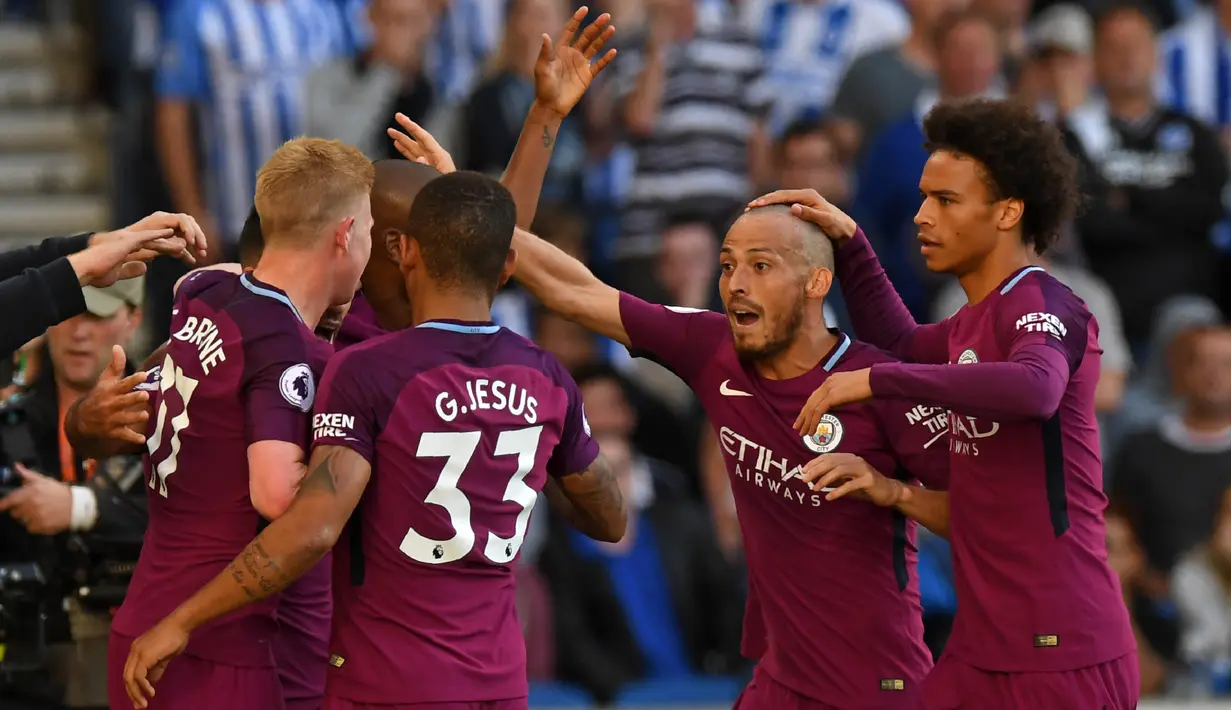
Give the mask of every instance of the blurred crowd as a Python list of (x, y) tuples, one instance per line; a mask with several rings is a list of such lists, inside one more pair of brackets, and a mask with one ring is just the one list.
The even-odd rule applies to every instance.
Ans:
[[(965, 303), (958, 284), (925, 271), (916, 244), (917, 181), (926, 157), (919, 121), (938, 99), (1015, 96), (1057, 123), (1080, 161), (1087, 202), (1056, 250), (1039, 261), (1087, 302), (1100, 323), (1103, 370), (1098, 392), (1109, 508), (1108, 551), (1135, 619), (1145, 694), (1231, 694), (1231, 332), (1231, 192), (1227, 192), (1231, 123), (1231, 0), (1073, 3), (1021, 0), (592, 0), (590, 9), (613, 14), (619, 55), (560, 131), (534, 231), (588, 263), (604, 279), (649, 300), (697, 308), (717, 308), (717, 251), (726, 228), (750, 197), (775, 188), (812, 188), (852, 213), (870, 238), (899, 292), (919, 321), (945, 318)], [(462, 168), (499, 174), (508, 162), (534, 95), (533, 70), (543, 32), (554, 36), (578, 3), (571, 0), (95, 0), (89, 14), (97, 68), (96, 97), (112, 108), (113, 214), (124, 225), (158, 208), (193, 213), (211, 238), (211, 260), (230, 260), (252, 199), (255, 171), (282, 141), (301, 134), (342, 139), (376, 159), (399, 157), (384, 132), (399, 111), (432, 131)], [(494, 310), (501, 324), (532, 338), (566, 364), (580, 385), (593, 431), (616, 468), (636, 511), (624, 542), (599, 544), (554, 523), (542, 505), (522, 554), (521, 591), (533, 680), (571, 682), (602, 702), (622, 697), (640, 684), (689, 681), (733, 695), (747, 669), (738, 654), (743, 592), (739, 527), (717, 441), (691, 394), (673, 375), (537, 307), (514, 283), (499, 294)], [(95, 352), (100, 372), (114, 343), (130, 346), (135, 360), (168, 336), (171, 288), (183, 268), (170, 261), (151, 268), (144, 290), (73, 320), (52, 342), (66, 357)], [(921, 530), (919, 571), (929, 646), (939, 654), (955, 607), (947, 545)], [(848, 327), (836, 292), (826, 311), (831, 324)]]

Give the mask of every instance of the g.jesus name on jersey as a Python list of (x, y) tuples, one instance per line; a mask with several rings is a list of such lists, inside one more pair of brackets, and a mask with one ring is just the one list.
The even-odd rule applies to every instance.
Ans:
[(822, 453), (842, 452), (858, 454), (883, 473), (941, 489), (947, 488), (948, 453), (942, 442), (946, 434), (942, 411), (893, 400), (841, 408), (825, 415), (816, 431), (802, 438), (792, 424), (810, 395), (833, 372), (861, 369), (892, 358), (840, 333), (836, 345), (811, 372), (789, 380), (766, 380), (736, 354), (726, 316), (717, 313), (652, 305), (627, 294), (620, 294), (620, 315), (634, 354), (648, 355), (680, 376), (697, 395), (715, 429), (732, 482), (750, 576), (743, 649), (776, 681), (800, 694), (839, 708), (878, 709), (907, 707), (932, 660), (922, 641), (921, 607), (915, 566), (915, 524), (895, 511), (851, 498), (826, 503), (823, 492), (810, 490), (800, 477), (803, 464)]
[[(256, 534), (261, 518), (251, 502), (247, 450), (252, 443), (273, 439), (306, 447), (316, 380), (332, 350), (308, 329), (284, 293), (251, 277), (219, 271), (201, 271), (189, 277), (179, 289), (173, 314), (172, 335), (164, 360), (147, 381), (153, 412), (147, 431), (147, 488), (150, 522), (129, 592), (113, 623), (116, 632), (135, 637), (146, 631), (223, 570)], [(186, 653), (233, 665), (273, 666), (270, 642), (276, 628), (273, 599), (227, 615), (195, 632)]]

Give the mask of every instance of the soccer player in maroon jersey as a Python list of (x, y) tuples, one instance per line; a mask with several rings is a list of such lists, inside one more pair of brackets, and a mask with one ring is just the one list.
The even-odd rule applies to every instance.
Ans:
[[(150, 524), (127, 598), (114, 619), (109, 652), (111, 706), (129, 702), (120, 676), (130, 643), (220, 570), (250, 539), (262, 518), (278, 517), (288, 505), (305, 470), (308, 426), (316, 382), (332, 349), (311, 331), (328, 306), (349, 300), (369, 255), (371, 222), (369, 194), (373, 178), (371, 163), (356, 150), (333, 141), (302, 139), (284, 144), (259, 172), (257, 198), (268, 245), (255, 272), (241, 275), (215, 270), (197, 272), (179, 287), (171, 341), (157, 374), (147, 438)], [(159, 707), (281, 708), (284, 702), (270, 644), (276, 629), (271, 603), (219, 619), (196, 638), (155, 703)]]
[(969, 303), (941, 324), (916, 325), (882, 270), (865, 236), (850, 219), (812, 191), (781, 191), (756, 200), (751, 205), (787, 204), (838, 242), (838, 271), (857, 330), (873, 343), (890, 350), (911, 364), (880, 364), (828, 380), (799, 414), (803, 431), (834, 408), (870, 398), (903, 397), (947, 409), (951, 463), (951, 536), (958, 601), (956, 620), (944, 654), (926, 682), (921, 707), (926, 710), (1038, 708), (1132, 710), (1140, 693), (1135, 643), (1117, 579), (1107, 562), (1101, 465), (1093, 399), (1099, 368), (1098, 325), (1082, 301), (1040, 267), (1031, 265), (1031, 250), (1041, 253), (1052, 246), (1078, 200), (1074, 162), (1055, 127), (1019, 105), (998, 100), (938, 105), (923, 121), (930, 157), (919, 182), (923, 202), (916, 216), (922, 253), (930, 270), (956, 275)]
[[(602, 284), (584, 265), (536, 237), (517, 231), (518, 280), (549, 308), (668, 366), (693, 387), (717, 431), (733, 484), (750, 569), (750, 594), (744, 622), (744, 654), (761, 661), (755, 678), (737, 703), (741, 710), (815, 709), (874, 710), (910, 707), (931, 659), (923, 644), (917, 577), (913, 574), (915, 518), (942, 535), (947, 531), (945, 493), (906, 484), (919, 478), (935, 489), (945, 488), (948, 453), (935, 443), (944, 439), (943, 412), (899, 401), (854, 407), (832, 414), (808, 436), (798, 436), (790, 426), (810, 392), (832, 374), (891, 359), (825, 326), (821, 312), (831, 277), (832, 254), (820, 232), (785, 208), (771, 208), (744, 215), (725, 237), (721, 285), (727, 314), (652, 305)], [(862, 487), (854, 495), (894, 509), (879, 511), (863, 500), (827, 501), (849, 495), (844, 482), (830, 491), (814, 490), (802, 479), (805, 461), (826, 452), (856, 452), (895, 472), (897, 478)], [(437, 166), (449, 164), (429, 136), (417, 129), (399, 145), (403, 153)], [(816, 603), (812, 596), (821, 587), (844, 600), (839, 604)]]
[(626, 513), (619, 487), (590, 437), (576, 386), (556, 360), (519, 336), (490, 324), (490, 300), (513, 266), (514, 203), (504, 187), (476, 173), (457, 173), (434, 180), (416, 197), (402, 250), (402, 263), (417, 328), (374, 339), (341, 353), (328, 365), (317, 404), (311, 472), (290, 509), (261, 533), (232, 565), (132, 646), (125, 673), (133, 703), (143, 708), (169, 659), (192, 646), (187, 634), (276, 593), (310, 568), (342, 537), (335, 566), (335, 614), (326, 708), (430, 704), (435, 707), (525, 708), (527, 691), (524, 644), (514, 608), (512, 571), (536, 497), (550, 475), (570, 504), (572, 522), (597, 539), (616, 541), (623, 535)]

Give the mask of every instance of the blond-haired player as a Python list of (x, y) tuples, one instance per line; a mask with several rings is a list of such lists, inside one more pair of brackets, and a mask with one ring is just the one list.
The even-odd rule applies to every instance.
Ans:
[[(110, 703), (114, 709), (131, 703), (121, 678), (131, 642), (225, 568), (227, 562), (244, 549), (263, 521), (276, 518), (287, 508), (305, 472), (305, 449), (310, 433), (310, 414), (317, 382), (332, 349), (313, 332), (325, 309), (350, 301), (370, 254), (372, 218), (369, 199), (375, 173), (371, 162), (356, 149), (335, 141), (299, 138), (281, 146), (258, 173), (255, 197), (267, 245), (254, 272), (243, 275), (217, 269), (194, 272), (181, 283), (173, 312), (172, 335), (161, 365), (150, 373), (150, 416), (146, 434), (150, 525), (128, 596), (114, 620), (109, 651)], [(252, 605), (202, 628), (182, 657), (169, 667), (150, 705), (159, 708), (282, 709), (283, 696), (271, 647), (277, 627), (274, 602)], [(328, 573), (325, 569), (321, 613), (328, 615)]]

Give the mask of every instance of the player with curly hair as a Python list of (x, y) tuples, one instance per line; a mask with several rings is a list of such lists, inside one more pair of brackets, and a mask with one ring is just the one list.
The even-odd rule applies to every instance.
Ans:
[[(920, 180), (922, 203), (914, 220), (928, 269), (957, 276), (969, 303), (941, 324), (917, 325), (888, 280), (864, 234), (851, 219), (812, 191), (782, 191), (757, 199), (751, 205), (790, 204), (795, 214), (818, 225), (837, 243), (837, 272), (859, 335), (905, 360), (832, 376), (813, 394), (796, 423), (801, 432), (812, 432), (826, 411), (866, 399), (896, 397), (948, 410), (950, 462), (950, 530), (959, 611), (945, 653), (921, 687), (924, 710), (1135, 709), (1139, 691), (1135, 643), (1118, 582), (1107, 562), (1101, 464), (1093, 398), (1099, 371), (1098, 325), (1083, 302), (1031, 260), (1054, 244), (1059, 231), (1077, 208), (1076, 166), (1055, 127), (1014, 102), (984, 100), (938, 105), (923, 121), (929, 159)], [(821, 457), (809, 465), (806, 477), (815, 486), (849, 485), (850, 490), (884, 485), (882, 476), (863, 462)]]

